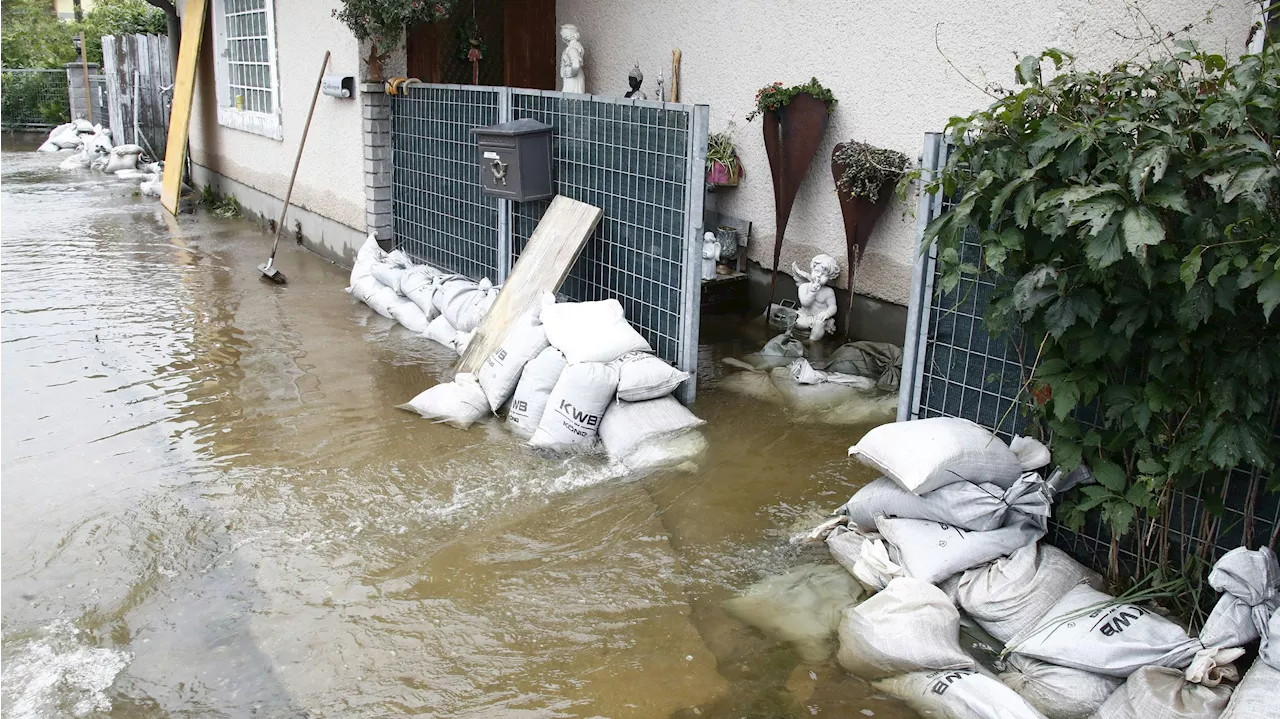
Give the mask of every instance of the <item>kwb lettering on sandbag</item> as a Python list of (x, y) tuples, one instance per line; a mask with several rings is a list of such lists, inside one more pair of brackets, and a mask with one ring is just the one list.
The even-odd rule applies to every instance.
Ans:
[(600, 422), (616, 391), (618, 380), (617, 370), (608, 364), (596, 362), (569, 364), (562, 372), (552, 391), (539, 425), (530, 442), (534, 447), (563, 449), (589, 446), (595, 443)]
[(556, 411), (567, 421), (566, 428), (582, 437), (594, 436), (598, 431), (599, 422), (602, 415), (592, 413), (578, 409), (566, 400), (562, 400)]

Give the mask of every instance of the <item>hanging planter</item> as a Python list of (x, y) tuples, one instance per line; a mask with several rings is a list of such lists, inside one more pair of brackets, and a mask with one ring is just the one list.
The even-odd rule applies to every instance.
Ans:
[(808, 84), (786, 87), (777, 82), (757, 92), (755, 109), (746, 117), (749, 122), (758, 115), (763, 115), (764, 142), (769, 160), (774, 190), (776, 232), (769, 303), (772, 304), (785, 231), (800, 185), (820, 144), (837, 99), (813, 77)]
[(892, 185), (897, 182), (908, 168), (909, 158), (901, 152), (879, 148), (861, 142), (851, 141), (836, 145), (832, 154), (831, 169), (843, 216), (847, 248), (849, 305), (846, 314), (845, 332), (847, 338), (852, 317), (852, 308), (856, 272), (875, 224), (889, 203)]
[(711, 134), (708, 139), (706, 164), (707, 174), (706, 181), (708, 185), (722, 187), (736, 187), (743, 175), (743, 168), (734, 142), (735, 126), (731, 121), (724, 131)]

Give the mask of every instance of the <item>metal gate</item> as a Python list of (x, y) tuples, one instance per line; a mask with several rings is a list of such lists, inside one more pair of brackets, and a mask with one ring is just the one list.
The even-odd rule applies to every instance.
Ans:
[[(705, 156), (709, 107), (578, 95), (515, 88), (419, 84), (392, 98), (393, 224), (396, 245), (421, 261), (448, 270), (502, 282), (550, 203), (501, 201), (481, 195), (471, 128), (530, 117), (554, 126), (553, 169), (557, 193), (603, 208), (605, 216), (562, 287), (562, 293), (575, 302), (615, 298), (624, 306), (628, 319), (662, 358), (696, 377)], [(696, 388), (693, 377), (682, 386), (683, 398), (691, 402)]]
[[(1032, 357), (1028, 357), (1021, 337), (1016, 334), (992, 336), (985, 331), (984, 315), (998, 279), (992, 275), (964, 276), (953, 291), (939, 294), (935, 289), (938, 276), (936, 248), (932, 247), (917, 256), (912, 275), (898, 421), (940, 416), (962, 417), (983, 425), (1008, 440), (1027, 426), (1027, 406), (1023, 390)], [(1173, 556), (1203, 556), (1212, 561), (1234, 547), (1268, 545), (1276, 549), (1280, 523), (1280, 493), (1265, 492), (1266, 479), (1256, 469), (1236, 468), (1220, 491), (1221, 514), (1209, 532), (1200, 523), (1205, 502), (1193, 495), (1177, 491), (1171, 501), (1169, 535)], [(1056, 521), (1050, 523), (1049, 541), (1099, 570), (1107, 568), (1111, 536), (1094, 511), (1079, 534)], [(946, 162), (951, 148), (940, 133), (928, 133), (921, 158), (922, 184), (928, 182)], [(1141, 533), (1135, 526), (1127, 541), (1120, 544), (1118, 551), (1120, 564), (1132, 572), (1150, 562), (1136, 536)], [(919, 238), (927, 223), (952, 207), (948, 197), (921, 194), (917, 213)], [(976, 233), (972, 229), (961, 244), (961, 261), (983, 266)], [(1272, 441), (1280, 441), (1280, 428), (1276, 428)]]

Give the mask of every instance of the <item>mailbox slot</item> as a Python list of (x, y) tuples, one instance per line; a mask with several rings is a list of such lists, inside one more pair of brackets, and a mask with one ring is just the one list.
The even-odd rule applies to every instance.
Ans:
[(484, 194), (520, 202), (550, 198), (555, 194), (552, 179), (552, 126), (526, 118), (506, 123), (470, 130), (477, 137), (477, 160), (480, 183)]

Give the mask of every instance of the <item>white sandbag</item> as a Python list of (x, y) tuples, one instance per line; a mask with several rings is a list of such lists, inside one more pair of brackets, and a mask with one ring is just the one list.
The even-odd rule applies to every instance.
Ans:
[(401, 325), (412, 332), (419, 334), (425, 332), (429, 324), (424, 314), (417, 304), (404, 297), (399, 297), (391, 306), (392, 317)]
[(353, 297), (367, 304), (376, 292), (385, 287), (375, 279), (370, 276), (358, 280), (348, 290)]
[(1280, 670), (1280, 609), (1272, 613), (1267, 627), (1262, 636), (1259, 652), (1259, 659), (1274, 668)]
[(805, 662), (820, 662), (829, 658), (834, 647), (833, 639), (845, 610), (859, 602), (864, 594), (861, 588), (842, 568), (830, 565), (805, 564), (779, 576), (769, 577), (748, 587), (738, 596), (725, 602), (725, 608), (730, 614), (776, 639), (793, 644)]
[(449, 282), (437, 291), (435, 302), (443, 314), (455, 328), (462, 332), (469, 332), (476, 329), (498, 296), (498, 291), (486, 277), (477, 284), (461, 282)]
[(1256, 660), (1239, 683), (1234, 689), (1230, 700), (1220, 719), (1276, 719), (1280, 714), (1280, 669), (1273, 668), (1261, 660)]
[(119, 155), (114, 153), (109, 155), (105, 164), (104, 172), (115, 173), (122, 170), (135, 170), (140, 155), (134, 154)]
[(487, 358), (477, 373), (478, 379), (492, 409), (495, 413), (514, 393), (525, 365), (549, 346), (545, 331), (536, 318), (536, 312), (525, 315), (510, 328), (502, 345)]
[(617, 399), (626, 402), (637, 402), (656, 399), (669, 395), (682, 383), (689, 378), (690, 374), (677, 369), (655, 356), (646, 352), (629, 352), (618, 359), (619, 381)]
[(750, 354), (736, 361), (744, 364), (753, 369), (766, 372), (774, 368), (788, 366), (797, 358), (804, 356), (804, 345), (788, 333), (784, 332), (770, 339), (759, 352)]
[(1121, 679), (1057, 665), (1016, 654), (1006, 657), (1007, 670), (999, 674), (1000, 681), (1025, 699), (1048, 719), (1089, 719), (1123, 683)]
[(454, 349), (457, 332), (444, 316), (438, 316), (429, 323), (424, 333), (424, 337), (450, 349)]
[(436, 289), (435, 272), (430, 268), (422, 265), (407, 269), (400, 279), (400, 291), (407, 298), (417, 304), (428, 321), (434, 320), (438, 314), (434, 301), (434, 297)]
[(85, 139), (84, 146), (93, 152), (101, 154), (109, 153), (113, 148), (112, 141), (110, 135), (110, 130), (99, 126), (95, 126), (95, 133), (91, 136)]
[(804, 421), (817, 424), (847, 426), (876, 426), (895, 421), (899, 396), (895, 393), (887, 393), (876, 391), (861, 392), (842, 403), (829, 409), (803, 418)]
[(875, 515), (931, 520), (973, 531), (993, 530), (1005, 525), (1011, 519), (1020, 515), (1049, 517), (1053, 494), (1045, 483), (1036, 473), (1027, 473), (1006, 490), (993, 483), (975, 484), (968, 482), (954, 482), (922, 495), (916, 495), (886, 477), (874, 480), (857, 491), (838, 511), (849, 516), (851, 523), (865, 530), (875, 530)]
[(950, 669), (971, 669), (975, 662), (958, 646), (959, 613), (942, 591), (928, 583), (910, 578), (898, 578), (889, 583), (885, 589), (858, 605), (845, 610), (838, 632), (840, 644), (837, 659), (841, 666), (852, 673), (867, 679), (876, 679), (904, 673)]
[(94, 133), (98, 127), (84, 118), (77, 118), (71, 122), (75, 131), (78, 133)]
[(130, 180), (150, 180), (155, 179), (153, 174), (137, 169), (123, 169), (113, 172), (118, 178)]
[(83, 145), (83, 140), (73, 127), (65, 131), (59, 133), (56, 129), (50, 136), (49, 141), (62, 149), (80, 149)]
[(787, 367), (778, 367), (770, 371), (770, 379), (783, 397), (785, 405), (792, 411), (802, 415), (812, 415), (829, 411), (864, 395), (859, 389), (850, 386), (832, 383), (825, 383), (808, 385), (797, 382)]
[(626, 320), (622, 306), (615, 298), (597, 302), (559, 303), (544, 307), (541, 318), (551, 345), (561, 350), (570, 364), (585, 362), (613, 362), (629, 352), (639, 351), (653, 352), (648, 343)]
[(538, 427), (530, 441), (533, 447), (557, 449), (586, 448), (595, 444), (601, 420), (616, 392), (617, 382), (617, 370), (608, 364), (600, 362), (586, 362), (577, 364), (570, 363), (561, 374), (551, 394)]
[(648, 443), (664, 439), (685, 432), (702, 425), (704, 421), (697, 417), (672, 396), (665, 396), (656, 399), (639, 402), (614, 401), (604, 414), (599, 427), (599, 436), (607, 452), (612, 457), (623, 461), (639, 448)]
[(937, 583), (952, 575), (1007, 555), (1040, 539), (1046, 532), (1045, 521), (1020, 521), (998, 529), (982, 532), (969, 531), (941, 523), (925, 520), (879, 517), (876, 522), (877, 528), (888, 548), (889, 557), (904, 570), (906, 575), (931, 583)]
[(397, 306), (402, 299), (394, 289), (380, 284), (380, 287), (372, 293), (366, 302), (370, 308), (379, 314), (389, 319), (395, 319), (393, 308)]
[[(1215, 564), (1208, 577), (1209, 585), (1223, 594), (1211, 612), (1199, 634), (1199, 641), (1207, 647), (1237, 647), (1269, 634), (1268, 625), (1280, 604), (1280, 564), (1271, 548), (1264, 546), (1255, 551), (1240, 547), (1225, 553)], [(1195, 676), (1189, 674), (1189, 679), (1196, 680)], [(1194, 675), (1195, 669), (1189, 669)]]
[(785, 398), (775, 386), (769, 373), (765, 371), (744, 371), (730, 374), (720, 379), (716, 385), (718, 389), (743, 396), (772, 405), (781, 405), (785, 403)]
[[(1123, 678), (1148, 665), (1181, 668), (1187, 667), (1202, 646), (1177, 624), (1138, 605), (1119, 602), (1113, 597), (1082, 583), (1068, 591), (1039, 622), (1010, 640), (1007, 647), (1019, 653), (1061, 665)], [(1224, 664), (1237, 658), (1238, 653), (1218, 664)]]
[(878, 470), (907, 490), (922, 495), (952, 482), (967, 481), (976, 484), (993, 483), (1006, 488), (1012, 486), (1025, 471), (1016, 455), (998, 438), (988, 430), (968, 420), (948, 417), (926, 419), (882, 425), (870, 431), (855, 445), (849, 449), (849, 454), (864, 464)]
[(1219, 719), (1230, 700), (1231, 686), (1215, 682), (1213, 686), (1189, 682), (1181, 671), (1161, 666), (1145, 666), (1134, 671), (1123, 684), (1104, 702), (1095, 715), (1095, 719)]
[(697, 471), (698, 462), (708, 449), (708, 442), (701, 432), (696, 430), (690, 430), (681, 433), (651, 440), (642, 444), (621, 460), (624, 465), (633, 472), (666, 469)]
[[(354, 289), (358, 281), (367, 278), (372, 278), (372, 268), (385, 254), (378, 244), (375, 236), (372, 232), (358, 250), (351, 270), (348, 291), (355, 295)], [(372, 289), (366, 283), (365, 287), (371, 295)], [(360, 297), (361, 301), (366, 301), (365, 297)]]
[(942, 719), (1045, 719), (1031, 704), (997, 680), (976, 668), (909, 673), (873, 682), (875, 689), (900, 699), (921, 716)]
[(130, 155), (140, 155), (145, 151), (144, 148), (136, 144), (125, 144), (121, 145), (117, 145), (110, 150), (110, 154), (119, 156)]
[(163, 182), (162, 178), (158, 178), (151, 180), (144, 180), (139, 185), (139, 191), (144, 196), (157, 198), (161, 196), (163, 189)]
[(1007, 642), (1043, 618), (1064, 595), (1078, 584), (1085, 583), (1097, 589), (1104, 587), (1101, 575), (1082, 566), (1061, 550), (1048, 544), (1033, 543), (1016, 550), (1007, 556), (964, 572), (960, 577), (957, 589), (958, 605), (985, 630), (1001, 642)]
[(407, 269), (385, 261), (384, 261), (375, 263), (370, 270), (371, 274), (375, 278), (382, 284), (395, 290), (397, 294), (403, 294), (399, 285)]
[(101, 171), (105, 171), (110, 161), (110, 156), (103, 154), (97, 154), (90, 163), (90, 169)]
[(426, 390), (398, 408), (415, 412), (426, 418), (438, 420), (463, 429), (491, 414), (486, 399), (474, 375), (467, 373), (458, 373), (453, 382), (438, 384)]
[(452, 346), (456, 354), (460, 356), (465, 354), (471, 342), (475, 338), (476, 330), (466, 332), (458, 331), (454, 337)]
[(75, 170), (87, 168), (92, 162), (96, 158), (96, 154), (83, 149), (65, 158), (59, 165), (60, 169), (67, 170)]
[(510, 401), (507, 418), (509, 426), (516, 435), (527, 438), (532, 436), (540, 423), (549, 398), (567, 364), (562, 353), (554, 347), (548, 347), (526, 364)]
[(815, 369), (806, 358), (797, 358), (788, 367), (791, 376), (800, 385), (827, 384), (838, 384), (865, 391), (875, 388), (877, 380), (858, 375), (836, 372), (828, 372)]
[(37, 152), (58, 152), (61, 148), (59, 145), (51, 140), (46, 140), (37, 148)]

